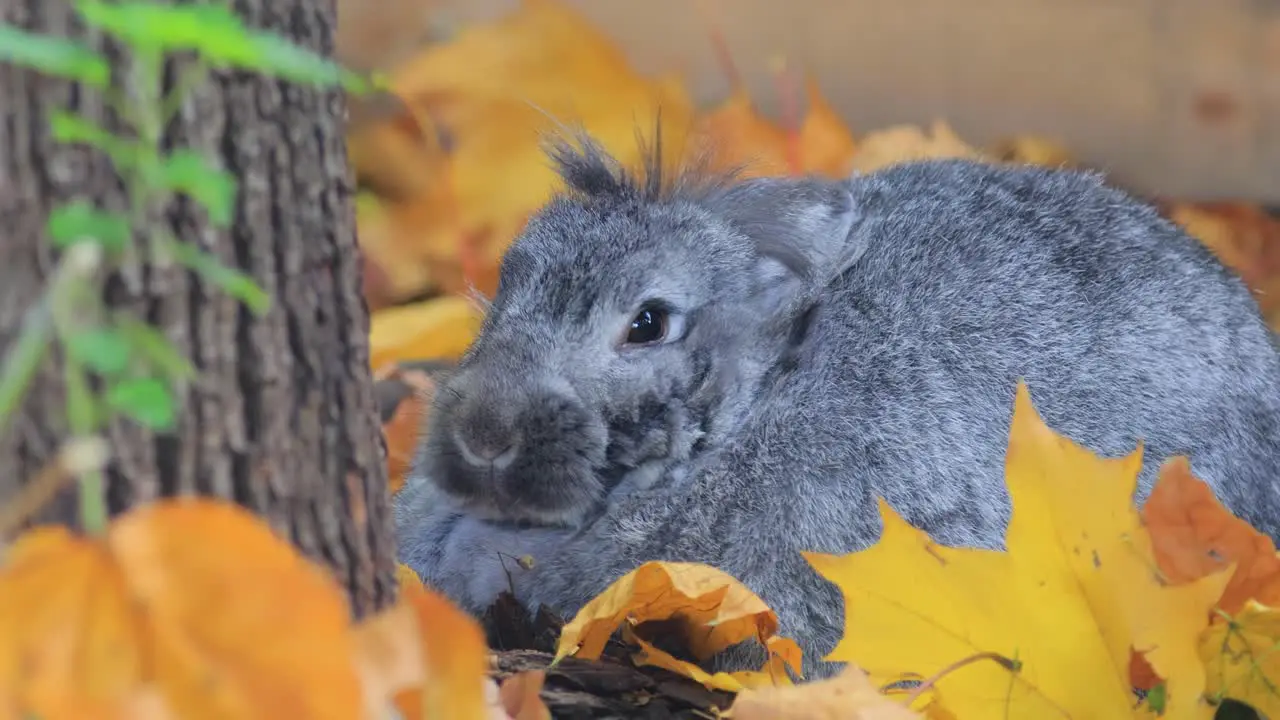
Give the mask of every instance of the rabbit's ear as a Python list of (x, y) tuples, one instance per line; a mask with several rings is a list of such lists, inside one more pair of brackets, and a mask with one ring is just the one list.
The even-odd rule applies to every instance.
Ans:
[(757, 178), (738, 184), (717, 198), (714, 212), (753, 242), (758, 258), (758, 271), (763, 303), (782, 310), (807, 289), (815, 289), (840, 274), (860, 258), (866, 248), (852, 231), (862, 215), (846, 183), (810, 178)]

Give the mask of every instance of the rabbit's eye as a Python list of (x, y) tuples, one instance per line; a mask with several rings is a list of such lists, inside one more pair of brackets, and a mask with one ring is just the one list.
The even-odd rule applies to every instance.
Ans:
[(630, 328), (625, 341), (629, 345), (649, 345), (659, 343), (665, 339), (668, 331), (669, 321), (668, 313), (664, 309), (656, 307), (647, 307), (641, 309), (631, 321)]

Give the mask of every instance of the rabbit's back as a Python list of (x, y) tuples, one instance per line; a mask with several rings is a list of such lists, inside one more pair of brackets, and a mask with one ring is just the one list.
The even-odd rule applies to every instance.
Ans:
[(1037, 407), (1049, 426), (1103, 455), (1127, 455), (1142, 439), (1145, 461), (1138, 496), (1145, 499), (1160, 461), (1172, 454), (1190, 454), (1194, 471), (1212, 485), (1231, 509), (1274, 535), (1280, 507), (1273, 485), (1280, 452), (1280, 355), (1245, 286), (1195, 240), (1155, 212), (1088, 174), (951, 161), (930, 161), (905, 165), (853, 181), (852, 188), (864, 215), (854, 237), (867, 246), (861, 259), (832, 285), (812, 326), (799, 369), (782, 381), (773, 397), (776, 409), (761, 418), (772, 434), (783, 424), (798, 428), (809, 419), (808, 446), (825, 449), (824, 463), (857, 487), (867, 485), (944, 542), (998, 547), (1008, 511), (1003, 465), (1016, 381), (1025, 378)]

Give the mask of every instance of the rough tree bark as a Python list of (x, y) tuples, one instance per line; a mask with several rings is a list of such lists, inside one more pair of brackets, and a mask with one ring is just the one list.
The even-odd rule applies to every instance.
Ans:
[[(361, 290), (352, 201), (352, 179), (345, 148), (345, 103), (341, 93), (317, 91), (247, 73), (219, 74), (194, 94), (168, 129), (169, 142), (217, 154), (241, 182), (235, 224), (229, 232), (212, 229), (193, 206), (178, 203), (166, 217), (179, 237), (250, 273), (274, 298), (270, 314), (258, 319), (231, 298), (184, 271), (147, 269), (134, 284), (117, 277), (108, 285), (111, 305), (130, 309), (161, 328), (198, 368), (202, 379), (182, 397), (178, 430), (171, 434), (152, 434), (131, 423), (117, 422), (109, 429), (114, 458), (109, 474), (108, 508), (115, 513), (141, 502), (177, 494), (227, 497), (261, 514), (308, 555), (328, 565), (349, 592), (355, 612), (360, 616), (392, 598), (394, 550), (381, 437), (368, 366), (368, 317)], [(82, 196), (123, 210), (123, 195), (115, 172), (98, 152), (55, 144), (48, 121), (55, 110), (76, 110), (108, 127), (119, 127), (98, 92), (0, 63), (0, 353), (12, 346), (24, 310), (37, 298), (54, 260), (41, 230), (50, 209), (57, 202)], [(52, 457), (65, 433), (63, 390), (56, 367), (45, 366), (14, 422), (0, 436), (0, 505)], [(280, 33), (312, 49), (332, 54), (335, 20), (334, 0), (235, 0), (236, 11), (253, 26)], [(3, 21), (31, 30), (85, 38), (86, 32), (66, 0), (0, 0)], [(40, 519), (74, 523), (66, 495), (44, 510)], [(97, 36), (90, 42), (118, 57), (108, 42)]]

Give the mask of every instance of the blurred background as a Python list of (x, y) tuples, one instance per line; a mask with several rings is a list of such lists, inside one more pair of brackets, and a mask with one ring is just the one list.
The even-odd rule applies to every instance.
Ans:
[(692, 146), (710, 141), (718, 164), (748, 164), (750, 174), (816, 173), (836, 177), (921, 156), (960, 156), (1101, 169), (1113, 182), (1153, 200), (1244, 276), (1274, 328), (1280, 326), (1280, 224), (1267, 208), (1280, 205), (1280, 0), (575, 0), (339, 0), (338, 56), (349, 65), (386, 74), (390, 92), (353, 103), (349, 139), (360, 190), (357, 221), (366, 259), (365, 289), (373, 314), (373, 367), (404, 359), (454, 359), (468, 344), (480, 317), (465, 292), (493, 293), (499, 257), (526, 219), (555, 190), (555, 180), (539, 150), (539, 137), (557, 122), (584, 126), (628, 164), (638, 161), (637, 132), (651, 138), (660, 107), (665, 161), (676, 164)]

